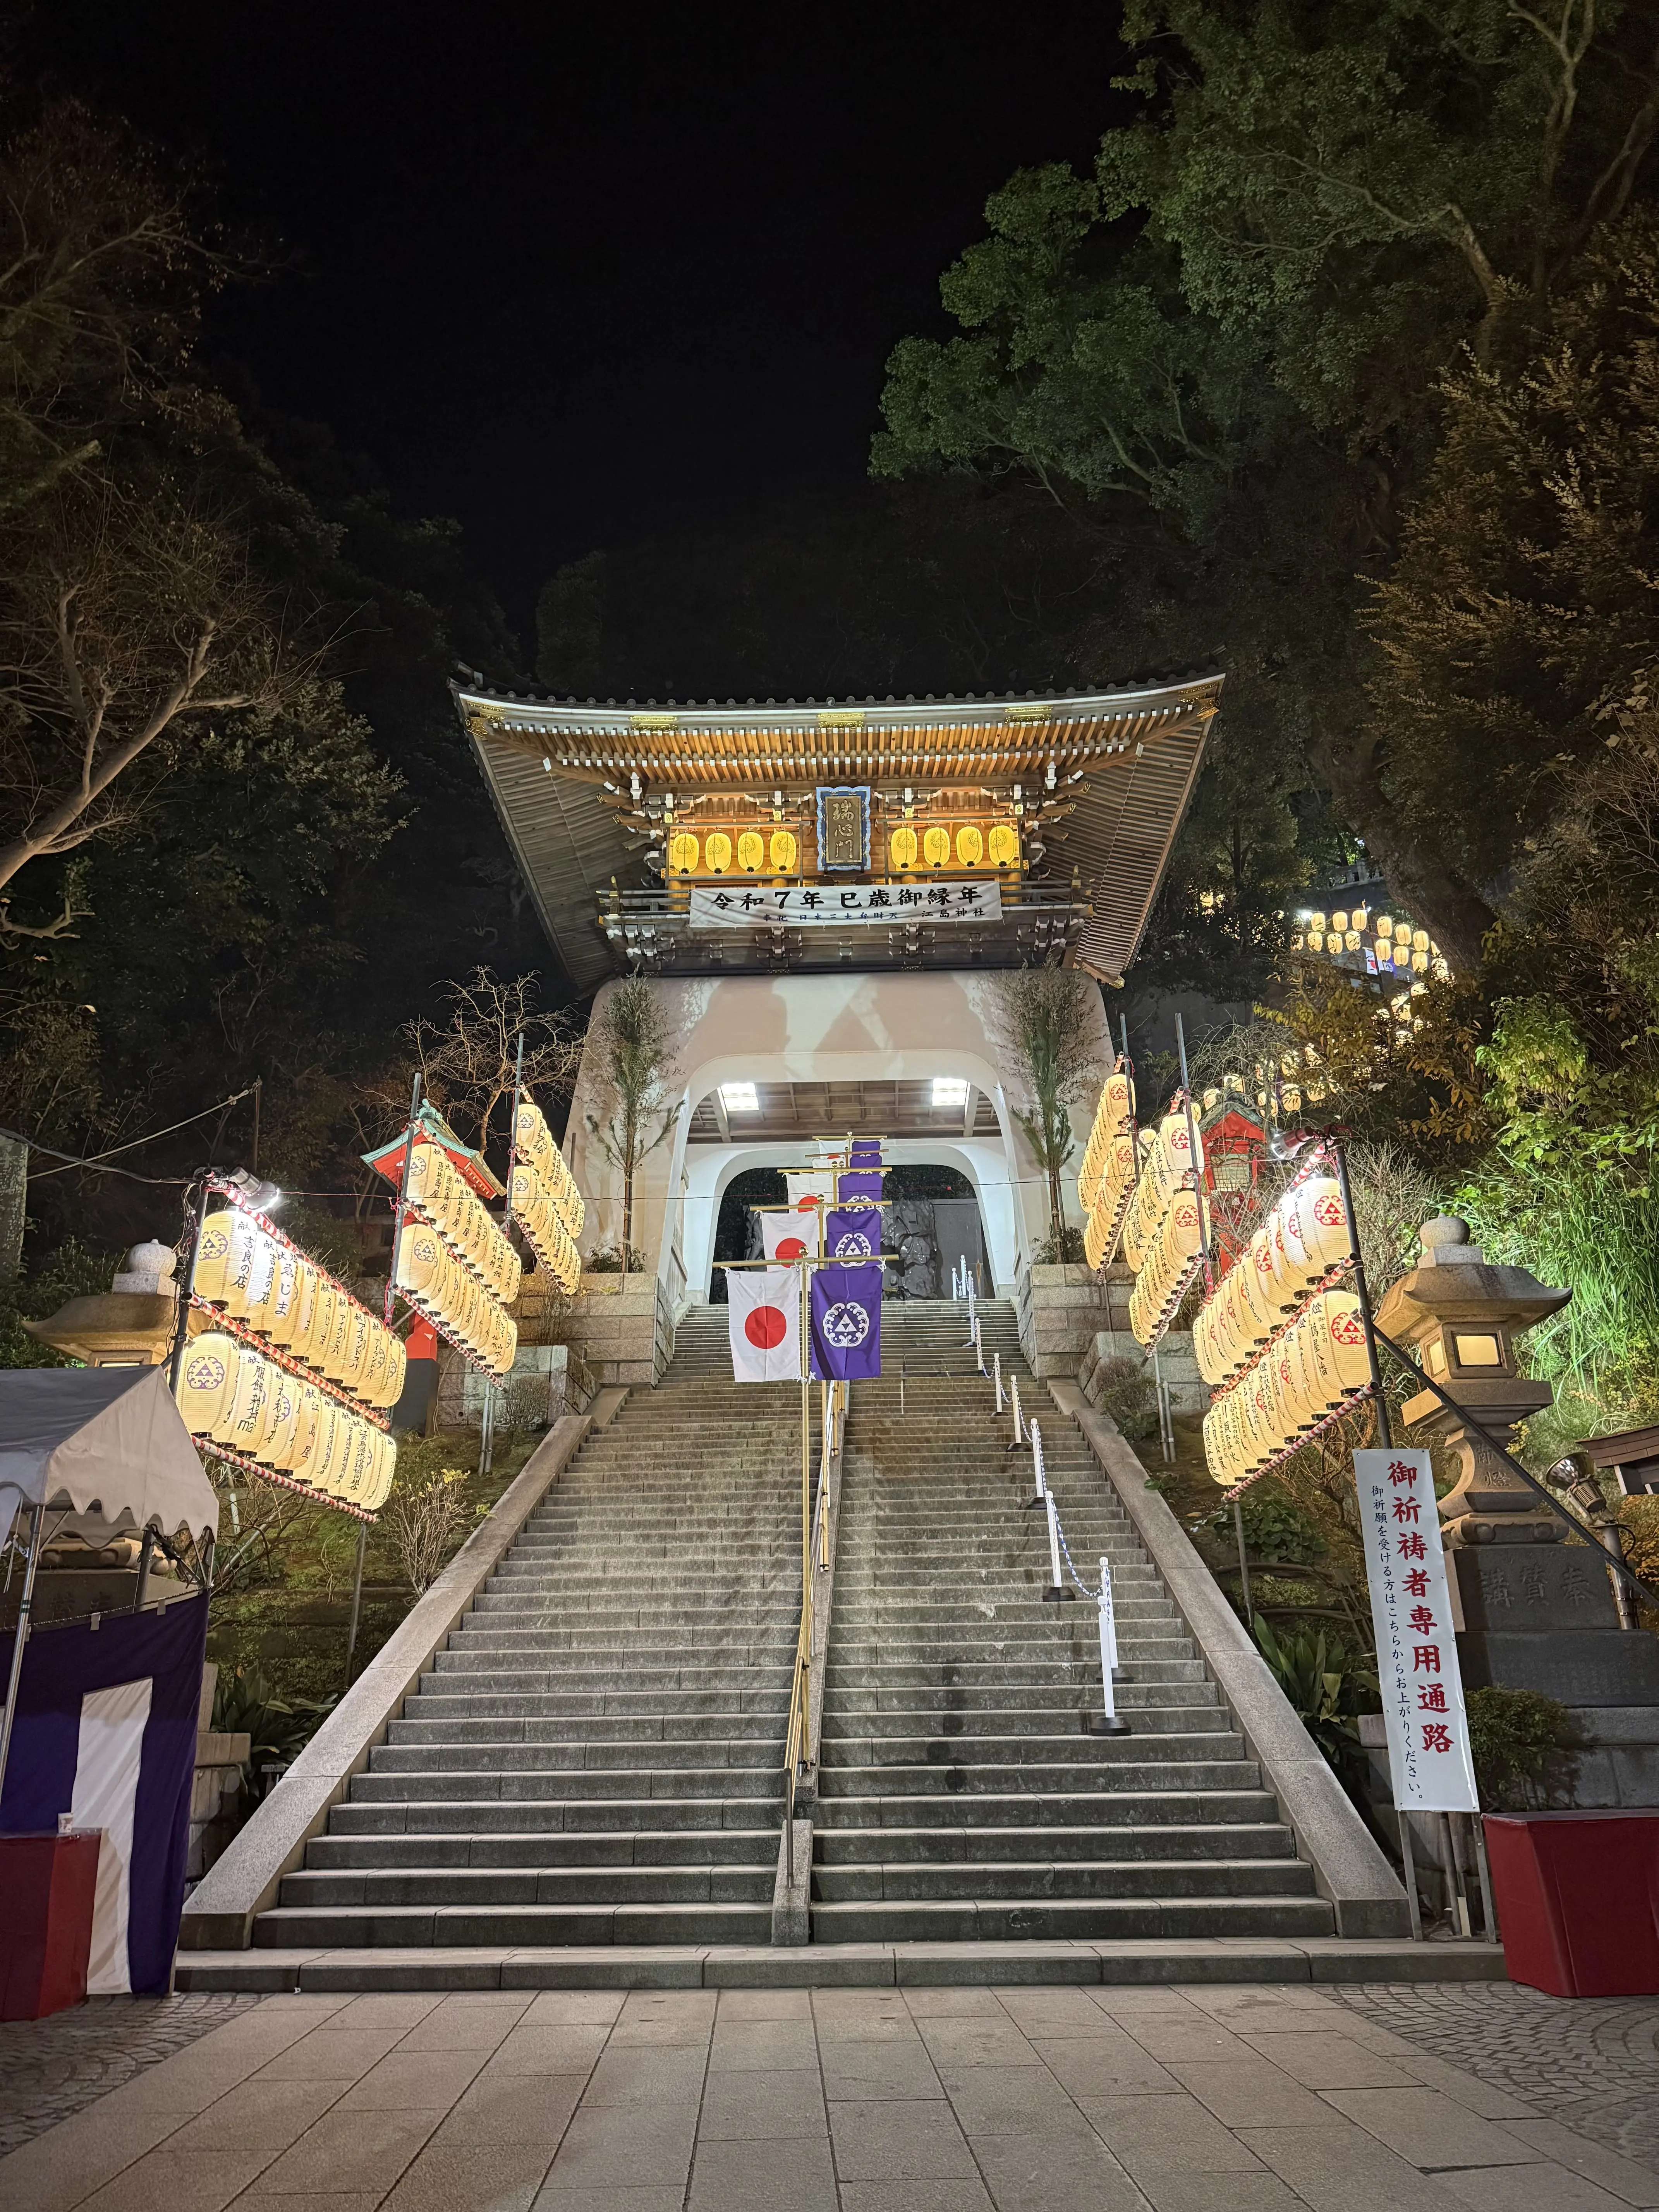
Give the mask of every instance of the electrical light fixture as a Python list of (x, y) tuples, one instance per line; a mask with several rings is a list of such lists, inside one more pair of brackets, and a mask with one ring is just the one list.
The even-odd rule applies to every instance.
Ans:
[(934, 1108), (949, 1107), (961, 1108), (966, 1104), (969, 1085), (965, 1079), (948, 1077), (937, 1077), (933, 1079), (932, 1103)]
[(721, 1101), (727, 1112), (756, 1113), (760, 1111), (756, 1084), (751, 1081), (735, 1081), (723, 1084), (719, 1087)]

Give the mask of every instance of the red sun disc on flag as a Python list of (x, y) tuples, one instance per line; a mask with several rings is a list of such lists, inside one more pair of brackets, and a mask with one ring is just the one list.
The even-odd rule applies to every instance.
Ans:
[(803, 1255), (806, 1248), (803, 1239), (791, 1237), (780, 1239), (777, 1243), (775, 1255), (776, 1259), (787, 1261), (797, 1260)]
[(815, 1195), (807, 1195), (797, 1202), (796, 1210), (805, 1212), (814, 1210), (821, 1204), (820, 1199)]
[(782, 1342), (789, 1333), (787, 1321), (782, 1311), (775, 1306), (760, 1304), (749, 1313), (744, 1321), (744, 1333), (749, 1341), (759, 1349), (770, 1350)]

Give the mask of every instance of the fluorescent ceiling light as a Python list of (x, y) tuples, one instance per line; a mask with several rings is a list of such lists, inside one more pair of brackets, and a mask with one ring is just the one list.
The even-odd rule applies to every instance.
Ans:
[(722, 1103), (728, 1112), (754, 1113), (760, 1111), (756, 1085), (752, 1081), (727, 1082), (719, 1087)]
[(963, 1107), (967, 1102), (969, 1085), (966, 1079), (940, 1077), (933, 1079), (932, 1103), (934, 1107)]

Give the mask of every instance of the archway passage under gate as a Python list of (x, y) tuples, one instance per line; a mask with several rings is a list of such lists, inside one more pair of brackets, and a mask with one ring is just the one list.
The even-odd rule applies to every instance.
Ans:
[[(892, 1299), (930, 1299), (950, 1296), (953, 1273), (965, 1267), (979, 1295), (990, 1296), (994, 1282), (975, 1188), (964, 1172), (949, 1166), (918, 1162), (896, 1164), (887, 1173), (881, 1249), (889, 1256), (883, 1295)], [(787, 1200), (782, 1170), (739, 1165), (725, 1184), (716, 1217), (710, 1278), (701, 1295), (717, 1305), (727, 1300), (724, 1261), (757, 1259), (763, 1253), (760, 1208), (783, 1205)]]

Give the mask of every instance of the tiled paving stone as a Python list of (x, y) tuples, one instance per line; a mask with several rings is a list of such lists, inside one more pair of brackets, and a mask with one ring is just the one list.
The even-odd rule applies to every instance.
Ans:
[(40, 2021), (0, 2024), (0, 2154), (9, 2152), (217, 2027), (262, 2001), (256, 1996), (215, 1993), (150, 1999), (100, 1997)]
[(1333, 1986), (1330, 1994), (1356, 2014), (1404, 2039), (1419, 2057), (1436, 2057), (1524, 2102), (1537, 2114), (1625, 2158), (1659, 2171), (1659, 1997), (1565, 2000), (1517, 1984), (1422, 1984)]
[[(1565, 2083), (1580, 2124), (1632, 2104), (1650, 2087), (1656, 2003), (1571, 2007), (1486, 1985), (1331, 1991), (1312, 1985), (1095, 1986), (1067, 1989), (708, 1990), (270, 1996), (221, 2008), (221, 2025), (0, 2159), (1, 2212), (1659, 2212), (1659, 2172), (1564, 2124)], [(131, 2045), (143, 2015), (131, 2005), (70, 2016), (92, 2047), (100, 2022), (125, 2011)], [(12, 2038), (43, 2080), (51, 2022)]]

